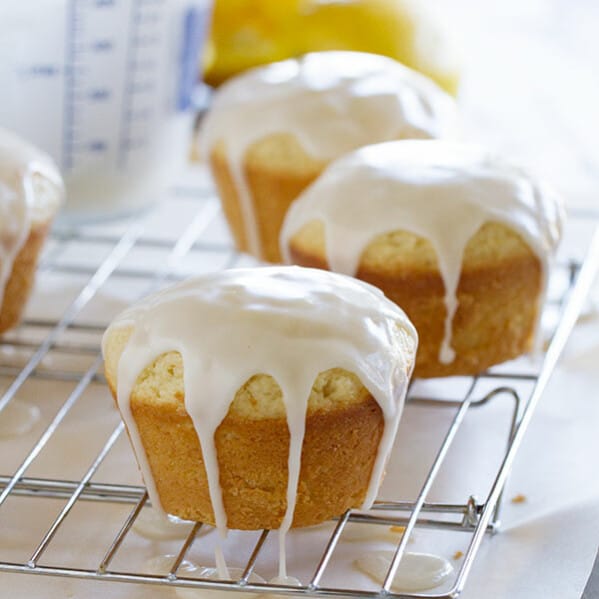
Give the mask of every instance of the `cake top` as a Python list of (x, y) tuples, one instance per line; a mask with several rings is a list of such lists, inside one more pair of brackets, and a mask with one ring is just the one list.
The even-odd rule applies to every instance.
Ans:
[(0, 128), (0, 208), (4, 217), (2, 222), (6, 223), (9, 218), (15, 219), (21, 213), (20, 220), (25, 219), (25, 210), (32, 223), (41, 223), (53, 217), (63, 200), (64, 186), (58, 169), (50, 157), (36, 147), (10, 131)]
[[(449, 240), (468, 228), (470, 238), (483, 221), (499, 220), (515, 227), (538, 254), (550, 253), (557, 247), (561, 234), (563, 215), (560, 200), (554, 192), (535, 180), (524, 171), (479, 146), (436, 140), (402, 140), (365, 147), (343, 157), (331, 164), (318, 179), (295, 200), (288, 212), (281, 235), (281, 251), (288, 257), (288, 239), (305, 224), (314, 220), (323, 220), (326, 224), (330, 258), (335, 261), (335, 271), (355, 274), (363, 247), (378, 234), (403, 229), (425, 236), (433, 242), (443, 239)], [(347, 242), (357, 245), (357, 237), (361, 247), (353, 252), (345, 249), (341, 255), (334, 253)], [(343, 240), (335, 240), (337, 235), (343, 235)]]
[(202, 125), (200, 140), (203, 147), (203, 155), (207, 156), (215, 143), (223, 139), (232, 160), (240, 159), (250, 144), (272, 134), (286, 132), (294, 135), (308, 154), (320, 159), (332, 159), (364, 145), (400, 138), (436, 138), (452, 133), (455, 126), (456, 112), (454, 100), (426, 77), (387, 57), (357, 52), (330, 51), (307, 54), (300, 58), (287, 60), (248, 70), (221, 86), (215, 94), (213, 104)]
[[(373, 369), (391, 372), (400, 365), (405, 373), (412, 362), (417, 337), (414, 328), (404, 312), (375, 287), (353, 278), (322, 270), (297, 267), (265, 267), (225, 270), (190, 279), (144, 298), (120, 314), (112, 323), (105, 336), (115, 327), (133, 326), (144, 339), (144, 343), (156, 344), (157, 355), (172, 350), (189, 349), (196, 357), (203, 353), (223, 362), (237, 361), (235, 372), (228, 375), (231, 399), (242, 384), (253, 375), (259, 373), (271, 374), (280, 384), (292, 356), (308, 361), (311, 357), (302, 355), (307, 346), (335, 343), (325, 360), (331, 365), (324, 364), (320, 356), (316, 374), (329, 368), (340, 367), (353, 370), (356, 357)], [(164, 343), (173, 345), (167, 350), (163, 348)], [(281, 361), (281, 355), (286, 353), (287, 357)]]
[(366, 500), (368, 506), (374, 501), (399, 420), (416, 352), (417, 334), (406, 315), (377, 289), (352, 278), (324, 271), (293, 266), (228, 270), (188, 280), (144, 299), (117, 317), (106, 332), (103, 342), (104, 356), (114, 328), (127, 327), (132, 331), (118, 363), (117, 400), (128, 429), (153, 505), (160, 507), (160, 502), (130, 408), (130, 398), (139, 375), (160, 355), (174, 350), (181, 354), (184, 367), (185, 407), (194, 424), (202, 448), (217, 527), (222, 531), (226, 529), (226, 515), (222, 501), (213, 434), (226, 415), (238, 389), (255, 374), (268, 374), (275, 379), (282, 391), (290, 437), (287, 509), (281, 529), (289, 529), (294, 513), (307, 406), (312, 385), (320, 372), (337, 367), (353, 372), (380, 405), (386, 423)]
[(290, 262), (289, 243), (294, 234), (310, 221), (323, 221), (325, 229), (325, 242), (328, 264), (332, 270), (351, 275), (356, 273), (364, 249), (378, 235), (403, 229), (428, 239), (436, 251), (441, 275), (444, 279), (448, 312), (446, 335), (440, 358), (443, 362), (450, 362), (454, 356), (449, 344), (452, 317), (456, 307), (455, 295), (460, 276), (463, 253), (469, 240), (486, 221), (499, 221), (515, 229), (522, 236), (544, 265), (557, 246), (560, 237), (563, 216), (560, 202), (555, 193), (535, 181), (523, 171), (479, 147), (437, 140), (402, 140), (362, 148), (339, 159), (330, 165), (319, 178), (299, 196), (289, 209), (281, 233), (281, 251), (286, 261)]

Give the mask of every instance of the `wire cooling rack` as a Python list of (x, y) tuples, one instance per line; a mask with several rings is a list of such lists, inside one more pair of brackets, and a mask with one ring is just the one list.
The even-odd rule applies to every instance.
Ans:
[[(219, 581), (192, 576), (184, 567), (191, 550), (204, 542), (202, 523), (193, 524), (173, 552), (163, 574), (155, 574), (141, 568), (119, 566), (135, 523), (150, 505), (144, 486), (102, 479), (99, 474), (110, 459), (132, 460), (130, 450), (123, 441), (123, 426), (116, 417), (85, 467), (74, 476), (68, 465), (85, 446), (70, 445), (69, 457), (60, 468), (44, 466), (61, 445), (56, 442), (74, 411), (90, 409), (83, 399), (91, 390), (107, 396), (98, 341), (109, 319), (99, 320), (93, 303), (105, 303), (106, 297), (129, 300), (195, 272), (231, 267), (250, 260), (236, 253), (226, 235), (218, 203), (206, 185), (195, 182), (175, 190), (171, 199), (154, 212), (110, 226), (55, 229), (41, 264), (39, 278), (45, 294), (36, 293), (30, 313), (19, 328), (0, 339), (0, 376), (5, 383), (0, 410), (17, 401), (30, 385), (39, 400), (52, 403), (42, 427), (24, 447), (22, 439), (4, 441), (6, 448), (15, 448), (15, 458), (0, 477), (0, 527), (4, 527), (1, 511), (20, 509), (18, 527), (24, 530), (39, 512), (50, 514), (50, 519), (27, 533), (36, 540), (26, 552), (0, 547), (0, 571), (179, 587), (298, 596), (343, 597), (456, 597), (461, 593), (484, 536), (499, 529), (502, 493), (515, 455), (558, 358), (579, 315), (599, 263), (599, 237), (594, 234), (583, 261), (562, 261), (552, 276), (551, 289), (543, 326), (551, 331), (543, 360), (519, 360), (476, 376), (432, 382), (415, 381), (410, 390), (406, 410), (437, 409), (447, 415), (446, 424), (429, 455), (421, 485), (412, 498), (380, 501), (369, 511), (350, 510), (332, 524), (323, 544), (310, 550), (315, 557), (311, 575), (298, 587), (256, 583), (250, 578), (273, 534), (266, 530), (255, 534), (235, 580)], [(467, 414), (507, 400), (509, 407), (504, 431), (505, 442), (482, 500), (465, 493), (462, 501), (433, 501), (428, 498), (457, 438), (461, 435)], [(392, 582), (415, 528), (460, 534), (466, 541), (464, 554), (450, 582), (441, 589), (417, 594), (393, 592)], [(382, 584), (348, 588), (326, 582), (349, 529), (354, 524), (368, 525), (374, 531), (398, 527), (390, 566)], [(114, 535), (88, 544), (83, 529), (71, 549), (82, 563), (57, 561), (51, 550), (84, 504), (86, 522), (99, 522)], [(105, 314), (114, 314), (116, 306), (103, 306)], [(107, 521), (106, 506), (115, 507)], [(72, 293), (65, 301), (65, 287)], [(53, 286), (61, 292), (52, 295)]]

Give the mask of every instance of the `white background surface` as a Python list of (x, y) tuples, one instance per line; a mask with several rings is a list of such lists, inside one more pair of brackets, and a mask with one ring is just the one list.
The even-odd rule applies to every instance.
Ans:
[[(500, 2), (473, 2), (469, 0), (439, 0), (437, 8), (461, 40), (465, 70), (462, 100), (467, 136), (493, 146), (523, 162), (558, 187), (565, 196), (569, 209), (599, 211), (599, 4), (592, 0), (507, 0)], [(580, 597), (599, 544), (599, 487), (597, 474), (599, 415), (599, 321), (596, 317), (578, 327), (534, 419), (515, 465), (509, 488), (528, 497), (526, 504), (508, 505), (504, 516), (505, 528), (502, 534), (484, 545), (464, 596), (468, 599), (483, 597), (521, 599)]]

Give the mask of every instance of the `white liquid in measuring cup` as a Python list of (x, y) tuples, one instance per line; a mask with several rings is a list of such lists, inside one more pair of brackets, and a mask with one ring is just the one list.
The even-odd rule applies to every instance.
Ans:
[(109, 216), (142, 208), (159, 199), (184, 163), (188, 154), (192, 123), (191, 96), (199, 74), (199, 54), (205, 37), (211, 2), (206, 0), (21, 0), (0, 3), (0, 84), (3, 90), (0, 105), (0, 124), (17, 132), (51, 154), (61, 168), (67, 185), (67, 211), (76, 217)]

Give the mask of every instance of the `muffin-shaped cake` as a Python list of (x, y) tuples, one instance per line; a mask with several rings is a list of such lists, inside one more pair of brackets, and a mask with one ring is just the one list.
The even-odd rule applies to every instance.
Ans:
[(272, 262), (280, 261), (278, 238), (282, 221), (291, 202), (312, 182), (332, 160), (365, 145), (402, 138), (436, 138), (452, 134), (455, 127), (455, 102), (430, 80), (387, 57), (354, 52), (320, 52), (253, 69), (229, 81), (216, 92), (212, 106), (203, 123), (200, 132), (201, 153), (210, 163), (225, 213), (238, 249)]
[(63, 200), (64, 188), (59, 172), (50, 158), (33, 146), (10, 132), (0, 129), (0, 313), (0, 333), (18, 324), (31, 291), (34, 280), (38, 257), (53, 219)]
[(375, 498), (399, 420), (417, 346), (416, 332), (404, 313), (377, 289), (352, 278), (320, 270), (290, 267), (230, 270), (190, 280), (148, 297), (119, 316), (104, 334), (103, 347), (107, 380), (125, 422), (153, 506), (179, 517), (214, 524), (221, 529), (285, 529), (319, 523), (352, 507), (369, 506)]
[(548, 264), (560, 238), (562, 213), (561, 205), (554, 193), (532, 180), (526, 173), (478, 147), (434, 140), (391, 142), (363, 148), (336, 161), (291, 205), (281, 233), (281, 248), (286, 260), (300, 265), (323, 268), (355, 276), (374, 285), (405, 310), (418, 331), (420, 340), (414, 376), (429, 377), (476, 373), (531, 350), (545, 294)]

